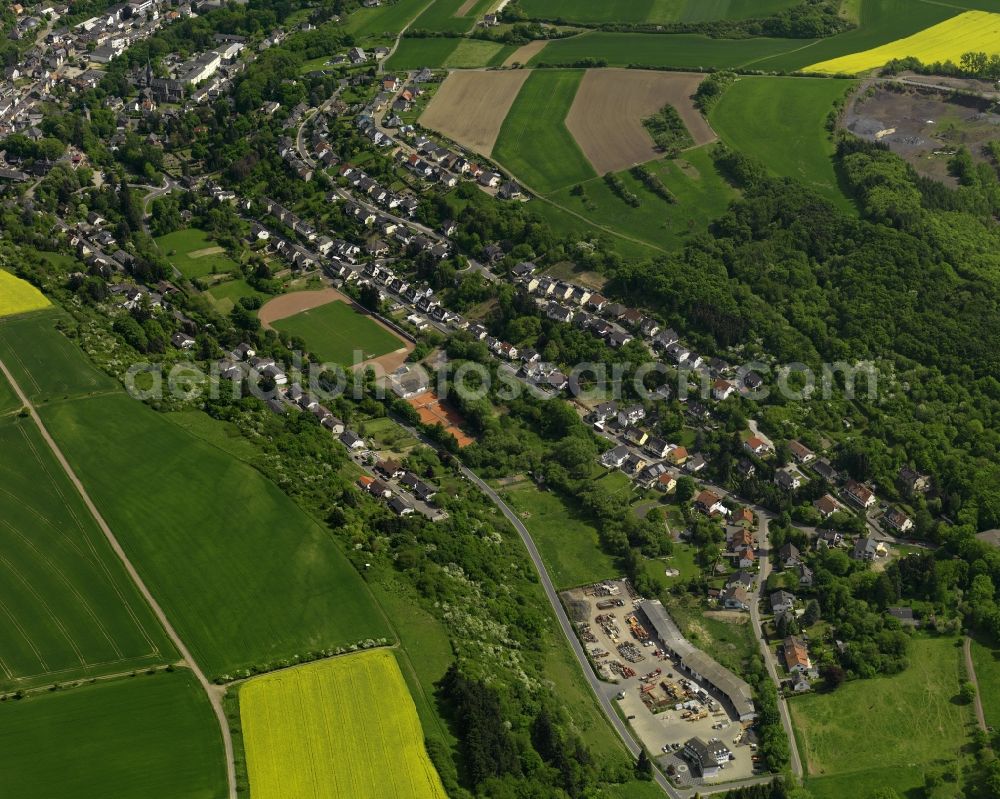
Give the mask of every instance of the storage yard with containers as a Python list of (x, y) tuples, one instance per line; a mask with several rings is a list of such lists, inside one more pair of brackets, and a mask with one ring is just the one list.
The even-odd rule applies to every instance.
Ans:
[(623, 715), (665, 772), (679, 785), (697, 785), (703, 782), (718, 783), (747, 778), (762, 771), (756, 752), (756, 740), (752, 727), (756, 715), (750, 685), (698, 649), (683, 636), (659, 601), (641, 598), (626, 580), (602, 582), (562, 593), (564, 603), (599, 678), (608, 683), (606, 691), (618, 701)]

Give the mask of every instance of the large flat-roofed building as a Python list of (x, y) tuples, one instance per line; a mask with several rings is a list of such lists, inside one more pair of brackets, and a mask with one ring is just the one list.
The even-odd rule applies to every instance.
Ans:
[(680, 667), (699, 682), (715, 690), (730, 707), (741, 721), (748, 721), (756, 718), (756, 711), (752, 696), (752, 690), (746, 682), (693, 645), (686, 639), (658, 600), (646, 600), (640, 604), (639, 609), (648, 622), (662, 648), (680, 661)]

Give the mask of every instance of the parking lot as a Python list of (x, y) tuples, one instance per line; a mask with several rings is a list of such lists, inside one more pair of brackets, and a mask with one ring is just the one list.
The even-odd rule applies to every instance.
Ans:
[[(724, 782), (746, 778), (754, 774), (755, 747), (750, 742), (753, 736), (744, 732), (744, 724), (730, 716), (722, 701), (676, 668), (673, 660), (659, 649), (635, 612), (637, 596), (623, 580), (568, 591), (564, 595), (572, 619), (584, 625), (580, 628), (581, 640), (597, 666), (598, 676), (614, 684), (608, 687), (609, 694), (615, 696), (626, 719), (650, 752), (659, 754), (658, 762), (663, 770), (674, 775), (680, 783), (689, 785)], [(734, 757), (712, 778), (704, 780), (692, 774), (691, 766), (680, 754), (686, 741), (697, 736), (706, 741), (717, 738), (728, 746)]]

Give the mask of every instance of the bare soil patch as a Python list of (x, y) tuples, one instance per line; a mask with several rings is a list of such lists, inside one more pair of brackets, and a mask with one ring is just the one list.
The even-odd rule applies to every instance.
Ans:
[(477, 3), (479, 0), (466, 0), (456, 11), (453, 16), (458, 18), (467, 16)]
[[(344, 302), (361, 313), (365, 313), (374, 322), (398, 337), (398, 333), (378, 319), (359, 308), (352, 298), (330, 287), (319, 290), (301, 291), (281, 295), (265, 303), (258, 311), (258, 317), (265, 328), (273, 329), (274, 322), (338, 300)], [(391, 374), (404, 364), (416, 345), (406, 339), (400, 338), (400, 348), (384, 355), (369, 359), (359, 364), (354, 368), (380, 367), (384, 374)]]
[(535, 56), (544, 49), (548, 42), (545, 38), (527, 43), (515, 51), (503, 62), (502, 66), (506, 67), (510, 67), (516, 64), (526, 64)]
[[(919, 174), (938, 180), (952, 187), (957, 186), (957, 179), (948, 173), (948, 162), (959, 147), (966, 146), (976, 162), (988, 162), (982, 146), (987, 142), (1000, 137), (1000, 114), (991, 113), (989, 100), (960, 95), (951, 95), (933, 90), (903, 85), (898, 90), (885, 84), (876, 84), (867, 91), (859, 91), (844, 115), (842, 125), (861, 138), (883, 143), (913, 166)], [(945, 79), (933, 77), (927, 80), (938, 83)]]
[(566, 120), (567, 127), (598, 174), (620, 171), (636, 164), (656, 159), (661, 155), (641, 122), (669, 103), (675, 108), (692, 136), (696, 146), (705, 144), (718, 138), (708, 123), (694, 105), (691, 97), (705, 76), (699, 73), (665, 72), (624, 69), (596, 69), (586, 71)]
[(439, 89), (419, 120), (423, 126), (438, 131), (464, 147), (487, 156), (491, 154), (502, 124), (515, 98), (530, 74), (528, 70), (510, 71), (463, 71), (451, 72)]
[(197, 259), (203, 257), (220, 254), (225, 252), (224, 248), (217, 246), (213, 246), (192, 251), (186, 254), (188, 257)]

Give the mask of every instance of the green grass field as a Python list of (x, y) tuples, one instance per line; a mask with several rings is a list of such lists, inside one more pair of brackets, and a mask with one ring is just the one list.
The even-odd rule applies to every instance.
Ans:
[(594, 23), (610, 22), (645, 23), (697, 22), (702, 21), (764, 17), (796, 4), (795, 0), (522, 0), (521, 7), (530, 18), (559, 19), (569, 22)]
[(603, 59), (610, 66), (624, 67), (631, 65), (693, 69), (713, 67), (732, 68), (787, 52), (792, 49), (802, 47), (813, 40), (767, 38), (761, 37), (742, 39), (715, 39), (695, 34), (648, 34), (593, 31), (569, 38), (550, 41), (544, 49), (528, 62), (532, 66), (542, 63), (559, 66), (570, 66), (586, 58)]
[(719, 174), (710, 155), (710, 145), (685, 152), (679, 159), (650, 162), (645, 166), (659, 177), (678, 200), (672, 204), (655, 195), (627, 171), (618, 174), (625, 186), (642, 200), (638, 209), (628, 205), (609, 188), (602, 178), (594, 178), (583, 183), (585, 196), (575, 196), (569, 187), (549, 195), (549, 199), (592, 220), (596, 224), (607, 226), (662, 249), (675, 249), (691, 234), (705, 230), (709, 222), (723, 214), (737, 193)]
[(0, 770), (3, 774), (3, 795), (28, 799), (104, 799), (132, 797), (147, 799), (222, 799), (227, 795), (223, 748), (218, 725), (203, 691), (187, 669), (99, 683), (4, 703), (0, 708)]
[(975, 640), (972, 646), (973, 661), (979, 685), (979, 692), (987, 724), (995, 728), (1000, 728), (1000, 648), (989, 647)]
[(435, 0), (411, 25), (412, 30), (423, 30), (439, 32), (460, 33), (469, 32), (490, 4), (492, 0), (478, 0), (470, 10), (464, 16), (455, 16), (466, 0)]
[(267, 299), (268, 295), (253, 288), (243, 278), (224, 282), (209, 288), (205, 293), (211, 300), (213, 304), (221, 313), (229, 313), (240, 298), (245, 297), (257, 297), (263, 300)]
[(770, 77), (743, 77), (732, 85), (710, 113), (711, 124), (727, 144), (751, 157), (758, 159), (773, 173), (794, 179), (814, 189), (828, 199), (845, 208), (852, 206), (840, 189), (832, 160), (834, 146), (825, 127), (826, 118), (835, 103), (855, 82), (844, 80)]
[(587, 522), (577, 517), (557, 494), (538, 490), (530, 481), (505, 490), (507, 499), (529, 529), (557, 588), (562, 589), (590, 583), (617, 576), (621, 570), (614, 564), (614, 559), (601, 550), (597, 530)]
[(383, 648), (301, 666), (252, 680), (240, 688), (240, 709), (251, 789), (254, 799), (308, 799), (321, 796), (367, 799), (445, 799), (444, 789), (425, 750), (423, 732), (411, 698), (392, 652)]
[(80, 497), (54, 459), (32, 420), (9, 417), (0, 421), (0, 689), (7, 690), (119, 672), (172, 660), (176, 654), (83, 504)]
[(457, 46), (444, 61), (443, 66), (447, 68), (474, 68), (501, 65), (517, 48), (511, 45), (503, 45), (495, 42), (473, 39), (460, 39)]
[(0, 357), (11, 371), (23, 390), (33, 402), (50, 400), (112, 390), (117, 385), (113, 379), (95, 369), (76, 345), (55, 328), (59, 321), (67, 322), (68, 316), (55, 311), (0, 320)]
[(501, 65), (517, 47), (483, 40), (463, 38), (435, 38), (403, 38), (398, 48), (386, 62), (386, 68), (392, 70), (418, 69), (426, 67), (431, 68), (467, 69)]
[(846, 796), (869, 796), (876, 787), (892, 787), (902, 796), (923, 783), (923, 772), (933, 764), (956, 759), (969, 736), (972, 706), (955, 703), (961, 673), (961, 649), (953, 638), (916, 638), (911, 644), (908, 670), (895, 676), (848, 682), (832, 693), (818, 693), (794, 698), (789, 705), (807, 778), (806, 787), (816, 799), (841, 799)]
[(44, 411), (45, 422), (199, 663), (211, 676), (388, 633), (384, 621), (358, 574), (338, 549), (330, 535), (303, 513), (281, 490), (248, 465), (164, 419), (145, 406), (121, 394), (49, 406)]
[(19, 409), (21, 405), (20, 401), (4, 375), (0, 372), (0, 415), (8, 414)]
[(206, 232), (196, 228), (182, 229), (155, 239), (157, 245), (166, 258), (181, 274), (190, 279), (216, 274), (233, 272), (238, 269), (237, 265), (209, 236)]
[(363, 41), (367, 39), (392, 38), (401, 31), (429, 5), (432, 0), (398, 0), (393, 3), (385, 3), (373, 8), (361, 8), (351, 14), (344, 24), (344, 30), (354, 36), (356, 40)]
[(597, 176), (565, 125), (565, 118), (571, 106), (583, 75), (582, 71), (543, 71), (535, 71), (523, 85), (503, 123), (492, 153), (494, 159), (506, 166), (531, 189), (546, 194)]
[(359, 349), (363, 354), (362, 360), (380, 356), (405, 346), (403, 341), (368, 317), (355, 311), (350, 305), (341, 301), (335, 301), (274, 322), (273, 326), (286, 335), (300, 337), (305, 341), (311, 353), (323, 361), (348, 366), (354, 364), (354, 352)]

